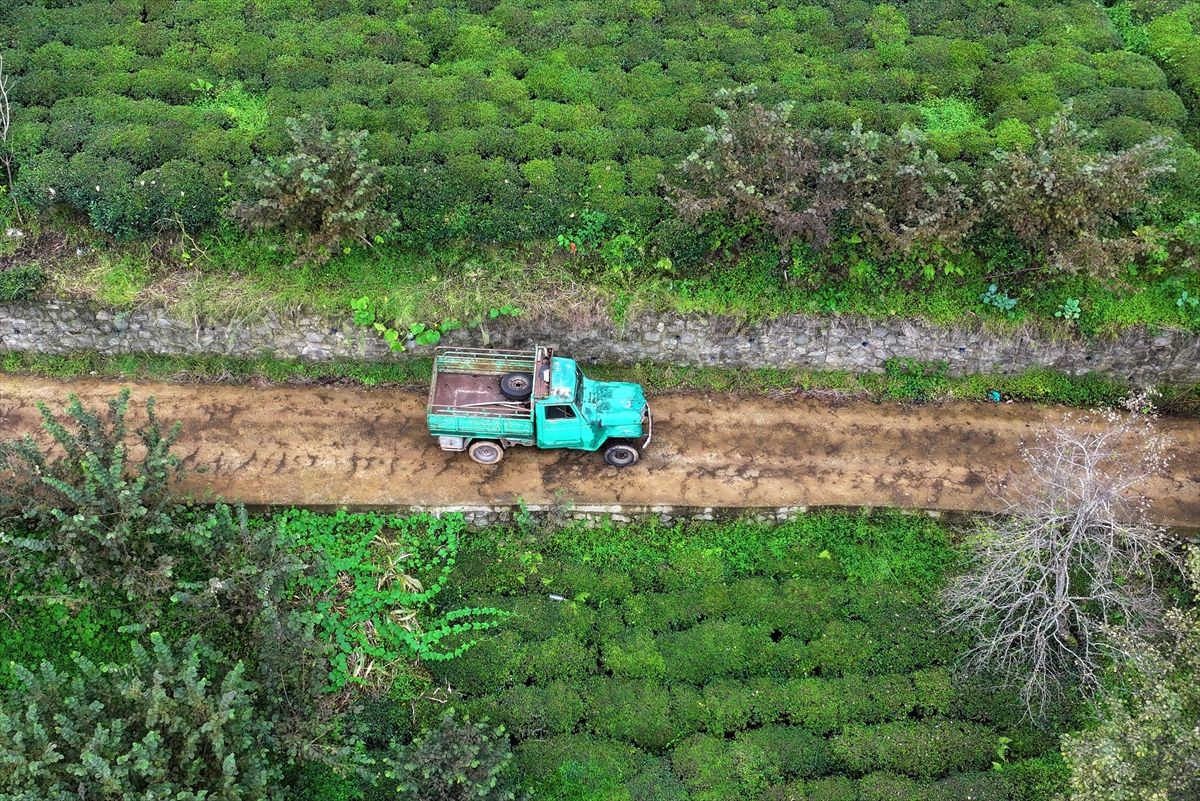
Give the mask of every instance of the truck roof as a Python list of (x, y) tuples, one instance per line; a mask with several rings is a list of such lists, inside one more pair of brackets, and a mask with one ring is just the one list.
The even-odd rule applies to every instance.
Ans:
[(550, 389), (547, 400), (554, 402), (570, 403), (575, 401), (578, 370), (576, 360), (554, 356), (551, 360), (551, 372)]

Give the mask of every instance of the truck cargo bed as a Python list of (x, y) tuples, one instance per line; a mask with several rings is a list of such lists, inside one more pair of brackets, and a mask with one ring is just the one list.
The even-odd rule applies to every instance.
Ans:
[(468, 412), (472, 411), (498, 413), (514, 412), (520, 410), (522, 414), (528, 414), (529, 402), (520, 403), (507, 400), (501, 393), (499, 385), (500, 376), (495, 374), (439, 373), (432, 399), (433, 407), (452, 409), (457, 412)]
[(548, 387), (538, 368), (539, 363), (548, 363), (549, 350), (542, 348), (525, 351), (508, 351), (456, 348), (441, 348), (436, 351), (427, 417), (430, 433), (444, 437), (463, 437), (466, 441), (483, 438), (513, 443), (533, 444), (534, 427), (531, 401), (510, 401), (500, 392), (500, 380), (506, 373), (519, 372), (534, 374), (533, 397), (544, 397)]

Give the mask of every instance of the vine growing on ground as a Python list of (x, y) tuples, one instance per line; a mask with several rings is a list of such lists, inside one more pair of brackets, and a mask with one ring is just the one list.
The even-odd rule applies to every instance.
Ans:
[(277, 517), (281, 532), (299, 551), (323, 554), (319, 569), (301, 579), (300, 584), (314, 595), (319, 628), (334, 645), (330, 678), (331, 689), (340, 690), (351, 684), (385, 692), (399, 672), (414, 661), (436, 662), (457, 658), (473, 646), (481, 633), (498, 627), (512, 613), (493, 607), (465, 607), (442, 613), (433, 602), (444, 587), (456, 563), (460, 535), (467, 525), (461, 516), (389, 516), (372, 513), (321, 515), (302, 510), (288, 510)]

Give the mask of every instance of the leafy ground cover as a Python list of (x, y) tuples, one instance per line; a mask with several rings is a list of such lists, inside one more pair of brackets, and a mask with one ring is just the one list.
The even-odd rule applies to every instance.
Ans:
[[(1094, 374), (1073, 376), (1046, 369), (1036, 369), (1013, 375), (981, 374), (958, 378), (947, 377), (941, 364), (896, 360), (889, 362), (883, 374), (855, 374), (846, 372), (772, 368), (736, 369), (655, 364), (587, 366), (588, 375), (599, 380), (636, 381), (652, 392), (706, 391), (754, 394), (808, 392), (911, 402), (935, 402), (945, 400), (989, 401), (989, 392), (999, 392), (1002, 399), (1059, 404), (1088, 408), (1117, 405), (1134, 387)], [(8, 352), (0, 354), (0, 372), (40, 375), (62, 379), (97, 377), (176, 382), (260, 382), (302, 384), (342, 383), (370, 387), (395, 387), (418, 390), (427, 389), (431, 366), (430, 359), (417, 357), (388, 362), (359, 362), (313, 363), (272, 358), (244, 359), (225, 357), (132, 355), (110, 356), (94, 353), (48, 355)], [(1194, 386), (1167, 386), (1160, 387), (1158, 405), (1168, 415), (1194, 415), (1200, 412), (1200, 391)]]

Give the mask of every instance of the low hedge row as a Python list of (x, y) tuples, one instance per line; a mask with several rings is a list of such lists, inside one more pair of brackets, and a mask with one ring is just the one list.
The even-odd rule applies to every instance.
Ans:
[(959, 643), (937, 632), (925, 605), (903, 590), (886, 591), (869, 587), (851, 596), (826, 581), (750, 579), (714, 585), (702, 591), (634, 595), (620, 603), (594, 607), (585, 602), (537, 597), (471, 596), (470, 603), (505, 606), (515, 612), (506, 632), (486, 639), (459, 659), (439, 668), (453, 684), (481, 691), (528, 682), (543, 684), (557, 680), (569, 681), (598, 672), (624, 679), (644, 679), (700, 687), (717, 680), (769, 676), (778, 679), (906, 673), (952, 661)]
[(626, 794), (607, 796), (630, 798), (629, 789), (653, 780), (654, 794), (632, 797), (657, 799), (799, 801), (1009, 801), (1016, 798), (1040, 798), (1036, 792), (1026, 792), (1025, 780), (1046, 781), (1062, 769), (1053, 762), (1032, 760), (1008, 766), (1005, 771), (988, 771), (986, 762), (952, 776), (937, 778), (916, 778), (884, 769), (856, 776), (827, 775), (839, 765), (826, 740), (788, 727), (771, 726), (748, 732), (731, 740), (699, 735), (682, 742), (669, 757), (655, 758), (608, 738), (587, 736), (569, 737), (559, 736), (523, 743), (517, 750), (522, 770), (532, 781), (538, 798), (600, 798), (623, 787)]
[(946, 669), (936, 668), (913, 673), (876, 676), (850, 676), (832, 679), (804, 678), (781, 681), (767, 677), (716, 680), (702, 687), (598, 674), (575, 680), (555, 679), (543, 684), (504, 686), (485, 694), (474, 694), (459, 703), (476, 717), (484, 715), (504, 724), (518, 739), (587, 731), (595, 735), (628, 741), (647, 751), (661, 752), (684, 737), (700, 733), (724, 738), (767, 725), (790, 725), (820, 736), (839, 734), (847, 727), (916, 720), (937, 720), (955, 710), (955, 692)]

